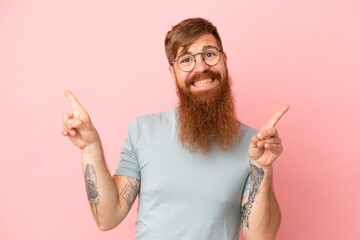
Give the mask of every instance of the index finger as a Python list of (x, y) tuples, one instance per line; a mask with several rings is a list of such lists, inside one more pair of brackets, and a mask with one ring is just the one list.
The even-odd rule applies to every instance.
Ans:
[(75, 110), (83, 109), (83, 108), (77, 99), (72, 93), (70, 90), (66, 90), (65, 93), (66, 98), (67, 98), (71, 105), (74, 111)]
[(267, 128), (274, 127), (284, 114), (289, 110), (290, 106), (287, 104), (285, 104), (281, 109), (274, 114), (264, 126), (263, 128)]

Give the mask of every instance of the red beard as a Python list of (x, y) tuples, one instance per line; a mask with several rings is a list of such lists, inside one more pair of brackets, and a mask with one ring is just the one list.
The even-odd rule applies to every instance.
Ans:
[[(225, 76), (222, 80), (221, 75), (217, 72), (209, 70), (203, 73), (197, 75), (188, 80), (185, 85), (185, 89), (181, 88), (176, 81), (177, 89), (177, 93), (179, 97), (179, 104), (178, 108), (179, 114), (179, 127), (180, 125), (179, 139), (184, 147), (194, 152), (200, 152), (206, 155), (212, 148), (215, 143), (223, 150), (226, 151), (233, 148), (239, 134), (240, 124), (236, 116), (235, 105), (230, 86), (230, 82), (227, 69)], [(218, 80), (220, 80), (220, 84), (216, 88), (196, 94), (190, 91), (190, 84), (197, 79), (201, 79), (204, 75), (207, 77), (213, 77)]]

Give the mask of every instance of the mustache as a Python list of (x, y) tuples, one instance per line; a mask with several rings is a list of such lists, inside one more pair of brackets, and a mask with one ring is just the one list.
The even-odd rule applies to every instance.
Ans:
[(189, 78), (186, 83), (187, 86), (191, 85), (192, 83), (196, 81), (210, 78), (214, 78), (220, 80), (221, 80), (221, 76), (219, 72), (212, 70), (207, 70), (207, 71), (196, 74)]

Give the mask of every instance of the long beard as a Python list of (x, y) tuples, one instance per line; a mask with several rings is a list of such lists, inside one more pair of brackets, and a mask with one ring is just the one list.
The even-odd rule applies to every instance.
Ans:
[[(236, 117), (235, 105), (230, 86), (230, 82), (227, 71), (224, 79), (221, 79), (220, 83), (216, 89), (211, 89), (210, 96), (205, 96), (209, 98), (204, 99), (190, 91), (188, 86), (184, 89), (177, 84), (177, 93), (179, 97), (179, 104), (178, 108), (179, 114), (179, 126), (180, 124), (179, 139), (182, 145), (182, 146), (194, 152), (200, 152), (206, 155), (213, 147), (215, 143), (223, 150), (226, 151), (233, 148), (239, 134), (240, 124)], [(220, 74), (216, 72), (209, 71), (201, 74), (211, 77), (214, 76), (219, 80)], [(204, 94), (208, 95), (210, 94), (205, 92)]]

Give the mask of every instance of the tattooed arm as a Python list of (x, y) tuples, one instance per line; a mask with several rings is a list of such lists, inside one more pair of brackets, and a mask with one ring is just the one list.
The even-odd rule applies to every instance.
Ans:
[(254, 239), (259, 240), (264, 239), (268, 240), (275, 239), (275, 237), (280, 225), (281, 215), (280, 209), (275, 197), (272, 181), (272, 177), (273, 171), (271, 166), (266, 168), (259, 165), (254, 161), (250, 166), (251, 182), (250, 195), (242, 199), (242, 224), (244, 239), (249, 240)]
[(250, 164), (251, 184), (250, 193), (248, 197), (243, 198), (242, 203), (242, 217), (243, 233), (246, 240), (268, 240), (275, 239), (276, 234), (280, 226), (281, 216), (281, 212), (275, 197), (273, 186), (273, 162), (281, 155), (283, 148), (279, 135), (275, 126), (280, 119), (289, 110), (289, 105), (286, 104), (270, 118), (268, 122), (262, 127), (256, 136), (253, 136), (249, 144), (249, 156)]
[(92, 211), (93, 216), (99, 228), (104, 231), (112, 229), (118, 225), (126, 217), (138, 193), (140, 185), (140, 181), (137, 179), (124, 176), (115, 176), (112, 178), (108, 170), (105, 162), (101, 143), (99, 141), (97, 143), (88, 146), (81, 151), (83, 160), (85, 180), (89, 203)]
[(105, 162), (103, 150), (100, 138), (98, 133), (92, 122), (88, 113), (75, 96), (69, 90), (65, 90), (65, 94), (70, 103), (72, 108), (72, 112), (63, 115), (63, 127), (62, 131), (63, 136), (67, 136), (72, 143), (81, 150), (86, 187), (88, 198), (94, 218), (98, 226), (102, 230), (108, 230), (117, 226), (126, 216), (132, 204), (135, 199), (139, 189), (139, 181), (135, 179), (124, 177), (119, 177), (113, 180), (109, 172)]
[(130, 210), (136, 198), (140, 188), (140, 180), (136, 178), (125, 176), (114, 176), (113, 178), (118, 190), (119, 199), (121, 207), (123, 208), (124, 214), (127, 214)]

